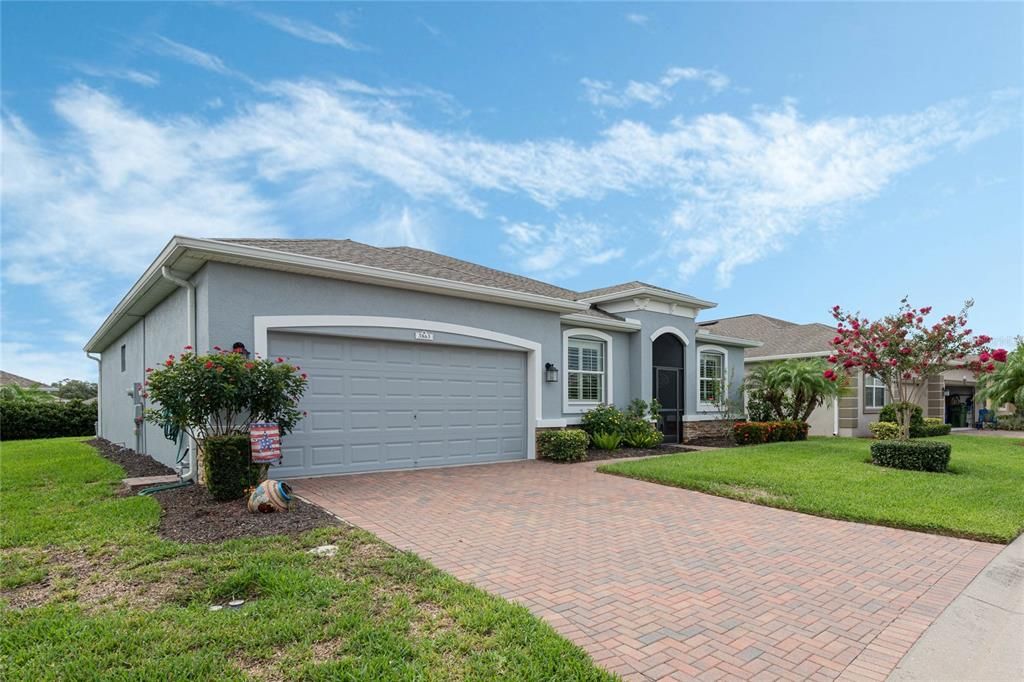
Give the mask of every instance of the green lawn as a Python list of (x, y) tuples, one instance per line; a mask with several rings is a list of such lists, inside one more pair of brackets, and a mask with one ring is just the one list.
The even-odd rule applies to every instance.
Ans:
[[(612, 680), (584, 653), (526, 610), (461, 583), (412, 555), (394, 550), (365, 532), (347, 528), (320, 528), (302, 536), (239, 540), (213, 545), (187, 545), (161, 540), (155, 533), (161, 509), (150, 498), (119, 498), (112, 494), (124, 472), (75, 439), (3, 443), (0, 470), (0, 680), (143, 679), (548, 680)], [(338, 543), (341, 549), (335, 558), (313, 558), (304, 550), (324, 543)], [(238, 596), (250, 601), (241, 609), (210, 612), (208, 606)]]
[(1024, 530), (1024, 441), (994, 437), (952, 436), (940, 438), (953, 446), (949, 473), (941, 474), (888, 469), (869, 464), (870, 440), (843, 438), (813, 438), (806, 442), (782, 443), (683, 454), (602, 465), (599, 471), (695, 490), (769, 506), (823, 516), (1005, 543), (1009, 542)]

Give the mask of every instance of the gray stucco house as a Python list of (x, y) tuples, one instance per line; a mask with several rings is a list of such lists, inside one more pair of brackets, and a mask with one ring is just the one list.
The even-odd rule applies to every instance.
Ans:
[(178, 450), (155, 426), (142, 422), (144, 371), (191, 344), (200, 352), (242, 341), (248, 349), (267, 357), (283, 356), (302, 367), (311, 380), (302, 406), (309, 414), (283, 442), (283, 461), (273, 472), (278, 478), (491, 462), (535, 457), (535, 431), (575, 424), (583, 412), (606, 401), (624, 408), (631, 399), (657, 397), (663, 406), (665, 440), (682, 441), (719, 414), (706, 398), (717, 384), (728, 383), (734, 393), (742, 382), (744, 350), (760, 343), (699, 330), (695, 318), (715, 303), (636, 281), (581, 293), (409, 246), (381, 249), (349, 240), (205, 239), (174, 237), (86, 344), (100, 368), (100, 435), (173, 465)]

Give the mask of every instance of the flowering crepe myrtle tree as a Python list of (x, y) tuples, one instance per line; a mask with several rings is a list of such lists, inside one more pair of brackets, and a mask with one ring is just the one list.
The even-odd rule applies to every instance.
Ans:
[(1005, 362), (1008, 353), (1003, 349), (991, 350), (988, 346), (992, 339), (985, 335), (975, 335), (968, 326), (967, 315), (974, 302), (967, 299), (958, 315), (947, 315), (930, 325), (925, 321), (933, 309), (929, 306), (915, 309), (904, 296), (897, 313), (872, 321), (836, 306), (830, 311), (837, 322), (837, 332), (832, 341), (833, 354), (827, 359), (832, 366), (824, 371), (824, 377), (834, 382), (858, 368), (866, 374), (877, 377), (897, 401), (896, 409), (899, 420), (900, 439), (908, 439), (913, 405), (930, 378), (950, 369), (968, 369), (976, 374), (995, 372), (995, 362)]

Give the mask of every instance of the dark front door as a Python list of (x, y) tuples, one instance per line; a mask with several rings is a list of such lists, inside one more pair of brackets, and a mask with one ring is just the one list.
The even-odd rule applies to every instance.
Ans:
[(662, 407), (661, 413), (662, 419), (660, 427), (666, 443), (681, 443), (683, 400), (682, 392), (683, 378), (683, 372), (681, 368), (667, 367), (654, 367), (654, 398), (658, 400)]

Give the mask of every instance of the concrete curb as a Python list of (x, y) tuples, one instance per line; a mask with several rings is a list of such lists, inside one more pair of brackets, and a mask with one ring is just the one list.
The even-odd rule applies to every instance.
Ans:
[(998, 554), (954, 601), (942, 613), (902, 659), (888, 679), (893, 682), (910, 681), (974, 680), (995, 681), (1024, 680), (1024, 559), (1024, 534)]

